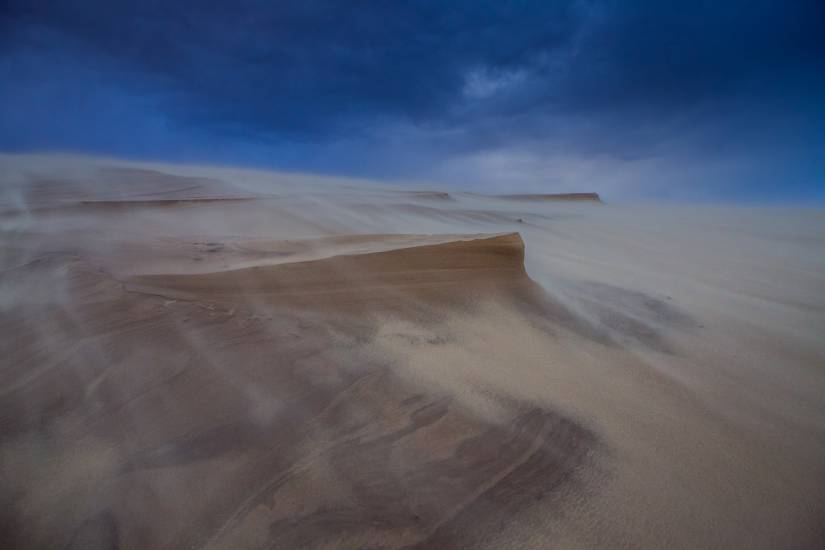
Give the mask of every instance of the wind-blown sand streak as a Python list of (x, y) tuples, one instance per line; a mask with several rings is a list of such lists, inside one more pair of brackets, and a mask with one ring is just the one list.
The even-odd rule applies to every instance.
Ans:
[(610, 548), (816, 548), (823, 536), (825, 465), (825, 346), (825, 228), (818, 210), (638, 208), (547, 200), (399, 190), (371, 182), (216, 168), (152, 165), (66, 157), (0, 157), (4, 165), (0, 252), (0, 543), (3, 548)]

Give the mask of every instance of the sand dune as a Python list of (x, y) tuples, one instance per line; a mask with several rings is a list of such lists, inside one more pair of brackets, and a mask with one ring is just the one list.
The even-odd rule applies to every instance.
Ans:
[(517, 194), (495, 195), (499, 198), (510, 200), (537, 201), (571, 201), (602, 202), (600, 196), (596, 193), (569, 193), (547, 194)]
[(825, 464), (825, 345), (825, 216), (815, 209), (589, 207), (589, 193), (566, 201), (528, 195), (492, 197), (459, 192), (405, 191), (371, 182), (218, 168), (151, 165), (69, 157), (3, 157), (0, 277), (0, 548), (166, 549), (349, 548), (817, 548), (823, 539)]
[[(216, 272), (181, 275), (172, 274), (135, 276), (128, 279), (127, 289), (153, 292), (173, 297), (197, 298), (214, 300), (237, 299), (253, 296), (257, 299), (292, 305), (308, 302), (317, 307), (337, 307), (340, 302), (367, 301), (374, 302), (373, 307), (397, 307), (396, 297), (424, 300), (466, 299), (474, 294), (486, 294), (491, 297), (505, 290), (528, 287), (530, 283), (523, 266), (524, 246), (518, 233), (451, 241), (428, 245), (409, 246), (377, 252), (363, 252), (301, 262), (285, 262)], [(380, 248), (382, 239), (375, 237), (373, 243)], [(370, 243), (367, 239), (360, 238), (361, 244)]]
[[(444, 391), (431, 391), (389, 368), (369, 346), (373, 322), (361, 314), (384, 312), (434, 326), (451, 307), (487, 299), (512, 299), (535, 289), (523, 269), (523, 244), (518, 235), (510, 234), (216, 273), (133, 276), (125, 286), (78, 258), (57, 257), (24, 265), (4, 274), (7, 284), (18, 281), (14, 292), (44, 291), (50, 281), (63, 280), (72, 302), (71, 320), (48, 313), (51, 304), (25, 303), (28, 323), (18, 324), (20, 308), (5, 312), (2, 328), (11, 339), (0, 416), (5, 419), (6, 461), (20, 477), (6, 479), (7, 496), (25, 495), (18, 516), (6, 516), (5, 542), (15, 547), (64, 545), (81, 548), (204, 546), (226, 548), (263, 545), (288, 548), (329, 544), (353, 547), (379, 542), (391, 546), (451, 547), (479, 540), (478, 520), (492, 525), (573, 483), (597, 440), (592, 432), (555, 411), (515, 399), (501, 404), (493, 422)], [(412, 343), (435, 351), (451, 339), (445, 336)], [(82, 365), (89, 354), (100, 354), (68, 380), (58, 373)], [(46, 508), (58, 515), (43, 523), (26, 514)], [(174, 490), (159, 499), (168, 471), (174, 473)], [(54, 422), (41, 432), (44, 410)], [(272, 507), (273, 494), (292, 496)], [(86, 495), (81, 509), (71, 495)], [(60, 467), (43, 473), (52, 460)]]

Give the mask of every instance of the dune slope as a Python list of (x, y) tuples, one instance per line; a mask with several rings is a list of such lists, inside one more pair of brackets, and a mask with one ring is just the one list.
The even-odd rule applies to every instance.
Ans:
[[(516, 233), (446, 242), (219, 272), (133, 276), (124, 284), (78, 257), (58, 256), (25, 264), (4, 273), (4, 279), (22, 294), (62, 281), (65, 301), (61, 314), (50, 313), (51, 304), (22, 303), (0, 315), (8, 359), (0, 407), (9, 475), (3, 478), (8, 507), (1, 536), (8, 547), (128, 548), (361, 546), (366, 545), (448, 547), (479, 544), (485, 536), (477, 522), (493, 525), (549, 498), (560, 500), (583, 480), (576, 474), (597, 444), (595, 433), (552, 409), (503, 395), (492, 419), (468, 406), (449, 392), (412, 381), (373, 349), (377, 313), (437, 327), (454, 308), (491, 302), (516, 303), (539, 291), (523, 268), (524, 244)], [(452, 339), (446, 332), (440, 338), (404, 340), (420, 352), (435, 353)], [(47, 522), (35, 519), (48, 510)]]
[(816, 549), (823, 540), (825, 468), (825, 215), (818, 209), (591, 205), (597, 197), (508, 196), (401, 189), (367, 181), (225, 168), (160, 165), (52, 155), (0, 155), (0, 548), (148, 549), (397, 548), (653, 549), (672, 548)]

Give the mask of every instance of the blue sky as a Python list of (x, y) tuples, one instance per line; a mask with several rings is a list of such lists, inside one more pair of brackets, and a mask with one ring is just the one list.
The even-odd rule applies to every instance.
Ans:
[(307, 1), (159, 2), (8, 0), (0, 6), (0, 149), (7, 151), (70, 151), (172, 161), (248, 165), (405, 181), (420, 180), (479, 191), (546, 191), (597, 190), (611, 197), (635, 199), (781, 201), (825, 199), (825, 3), (820, 0), (687, 2), (578, 0), (574, 1)]

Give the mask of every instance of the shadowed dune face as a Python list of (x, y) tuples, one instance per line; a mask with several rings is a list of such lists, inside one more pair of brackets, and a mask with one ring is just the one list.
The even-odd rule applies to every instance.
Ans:
[(0, 156), (4, 161), (0, 253), (0, 542), (2, 548), (673, 548), (816, 548), (823, 536), (825, 466), (825, 350), (821, 336), (825, 328), (825, 227), (816, 212), (626, 209), (528, 197), (512, 198), (397, 190), (370, 183), (237, 170), (143, 165), (81, 159)]

